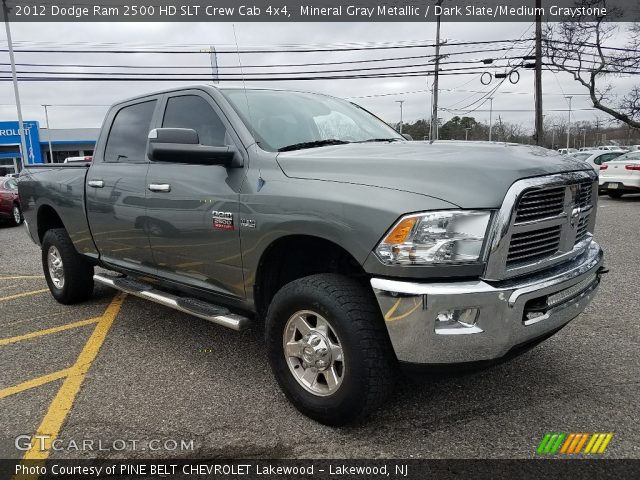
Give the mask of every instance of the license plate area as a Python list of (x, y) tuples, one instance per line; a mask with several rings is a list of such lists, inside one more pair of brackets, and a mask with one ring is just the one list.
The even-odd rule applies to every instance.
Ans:
[(606, 189), (618, 189), (620, 185), (619, 183), (607, 183)]

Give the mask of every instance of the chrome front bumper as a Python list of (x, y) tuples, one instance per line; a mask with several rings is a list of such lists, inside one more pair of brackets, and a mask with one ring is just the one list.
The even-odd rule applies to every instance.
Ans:
[[(582, 312), (594, 296), (598, 288), (603, 264), (603, 254), (598, 244), (593, 241), (584, 254), (563, 265), (520, 279), (488, 283), (481, 280), (458, 282), (418, 283), (375, 278), (370, 281), (383, 314), (392, 344), (399, 361), (422, 364), (450, 364), (497, 359), (505, 355), (513, 348), (549, 334), (563, 326)], [(450, 311), (471, 311), (464, 323), (442, 321)]]

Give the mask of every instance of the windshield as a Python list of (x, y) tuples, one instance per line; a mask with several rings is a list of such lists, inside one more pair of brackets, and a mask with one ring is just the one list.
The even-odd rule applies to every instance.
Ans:
[(369, 112), (349, 102), (328, 96), (308, 93), (285, 91), (259, 90), (239, 90), (221, 90), (253, 134), (261, 148), (269, 151), (288, 150), (326, 145), (356, 142), (405, 140), (396, 131)]

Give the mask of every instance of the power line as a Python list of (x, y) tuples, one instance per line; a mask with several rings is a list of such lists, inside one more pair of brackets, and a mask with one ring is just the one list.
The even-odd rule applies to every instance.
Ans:
[[(285, 53), (318, 53), (375, 50), (388, 50), (422, 48), (434, 48), (436, 44), (430, 43), (388, 43), (359, 46), (349, 46), (343, 47), (284, 49), (279, 48), (271, 49), (266, 49), (262, 48), (239, 50), (239, 52), (232, 50), (216, 50), (216, 54), (232, 54)], [(136, 53), (175, 54), (194, 54), (209, 53), (202, 51), (209, 47), (205, 47), (197, 50), (187, 49), (183, 50), (153, 49), (112, 49), (106, 50), (96, 49), (61, 49), (23, 48), (14, 51), (22, 53), (88, 53), (92, 54), (101, 53), (121, 54)], [(517, 42), (524, 42), (530, 40), (516, 39), (506, 39), (504, 40), (470, 41), (450, 43), (449, 46), (486, 45)], [(0, 51), (8, 51), (5, 49), (0, 49)]]

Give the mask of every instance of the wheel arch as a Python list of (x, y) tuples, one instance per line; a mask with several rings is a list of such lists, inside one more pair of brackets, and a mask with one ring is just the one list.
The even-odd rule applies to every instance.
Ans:
[(363, 280), (369, 278), (362, 266), (350, 252), (333, 241), (319, 236), (300, 234), (289, 234), (273, 240), (263, 251), (257, 264), (253, 292), (255, 306), (259, 315), (264, 317), (270, 303), (277, 291), (289, 282), (311, 275), (321, 273), (336, 273)]

